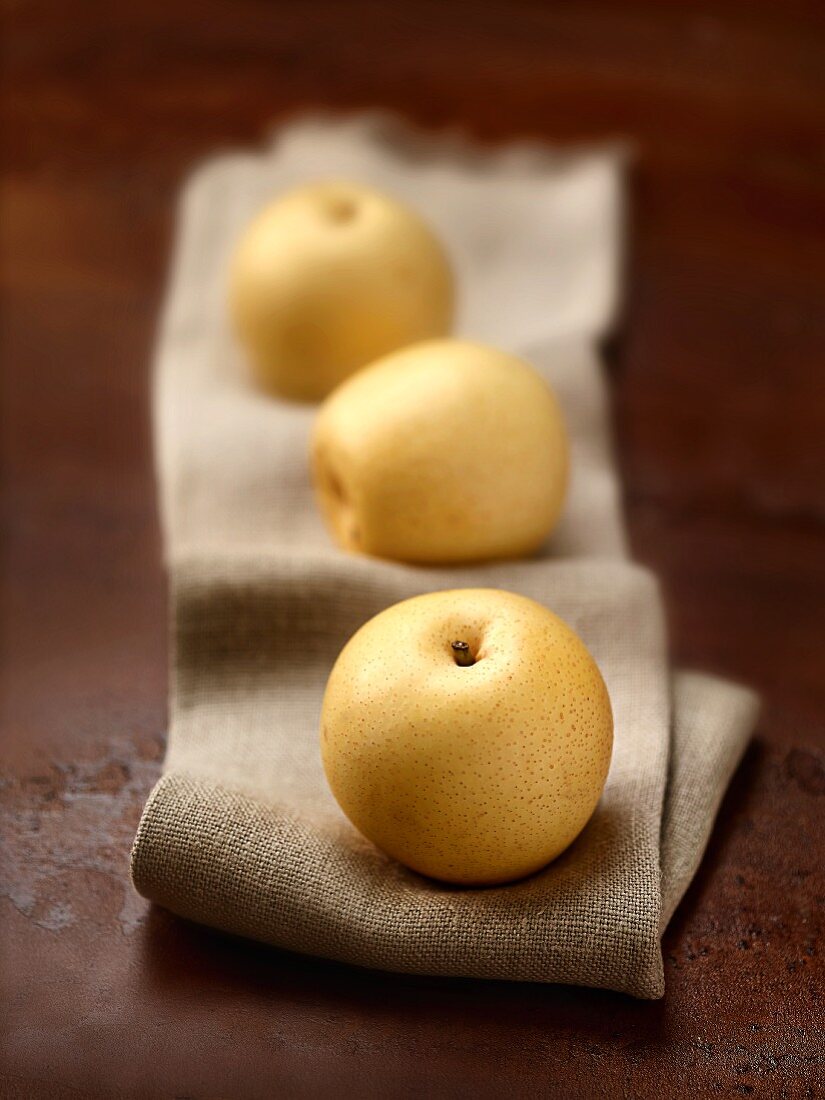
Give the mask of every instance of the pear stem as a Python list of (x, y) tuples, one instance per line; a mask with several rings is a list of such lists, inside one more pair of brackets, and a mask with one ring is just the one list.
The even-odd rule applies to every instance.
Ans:
[(475, 663), (475, 659), (471, 652), (468, 644), (463, 641), (455, 641), (450, 644), (454, 654), (455, 663), (461, 667), (467, 667), (471, 666)]

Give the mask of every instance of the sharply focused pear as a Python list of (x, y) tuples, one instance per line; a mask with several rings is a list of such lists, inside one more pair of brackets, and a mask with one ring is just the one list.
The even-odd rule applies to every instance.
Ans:
[(348, 182), (326, 182), (300, 187), (267, 206), (247, 228), (235, 252), (230, 273), (230, 309), (236, 331), (258, 383), (269, 391), (296, 400), (320, 400), (347, 376), (379, 357), (415, 341), (447, 334), (451, 326), (453, 309), (453, 279), (443, 248), (417, 214), (401, 203), (371, 188)]
[(321, 747), (324, 768), (333, 793), (350, 821), (383, 851), (420, 873), (459, 884), (490, 884), (511, 881), (540, 869), (571, 845), (592, 815), (606, 780), (612, 750), (613, 722), (609, 696), (597, 665), (576, 633), (546, 608), (523, 596), (492, 589), (466, 589), (431, 593), (396, 604), (367, 622), (345, 645), (329, 677), (322, 708)]
[(568, 473), (568, 442), (562, 415), (552, 391), (538, 373), (518, 358), (486, 346), (459, 339), (423, 342), (384, 358), (348, 380), (327, 399), (317, 417), (312, 443), (312, 462), (318, 502), (332, 535), (341, 546), (353, 552), (414, 563), (451, 563), (523, 556), (536, 550), (554, 527), (564, 502)]

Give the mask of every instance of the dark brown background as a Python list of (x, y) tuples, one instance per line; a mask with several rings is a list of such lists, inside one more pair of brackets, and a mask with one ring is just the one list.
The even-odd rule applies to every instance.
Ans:
[[(194, 2), (41, 4), (5, 3), (3, 276), (4, 502), (3, 1064), (7, 1092), (24, 1096), (220, 1097), (350, 1095), (811, 1096), (822, 1074), (823, 817), (825, 805), (823, 757), (823, 470), (825, 335), (825, 10), (820, 3), (497, 3), (308, 3)], [(175, 191), (189, 167), (219, 146), (257, 143), (272, 122), (313, 104), (344, 109), (384, 104), (428, 126), (459, 122), (485, 141), (527, 134), (559, 141), (625, 136), (638, 143), (629, 301), (624, 327), (611, 352), (617, 425), (634, 551), (661, 574), (670, 602), (674, 657), (755, 684), (766, 694), (764, 720), (724, 805), (705, 863), (664, 940), (668, 996), (655, 1005), (590, 991), (403, 978), (353, 970), (229, 940), (146, 908), (127, 885), (126, 856), (140, 808), (160, 766), (166, 690), (165, 606), (150, 458), (147, 369), (168, 254)]]

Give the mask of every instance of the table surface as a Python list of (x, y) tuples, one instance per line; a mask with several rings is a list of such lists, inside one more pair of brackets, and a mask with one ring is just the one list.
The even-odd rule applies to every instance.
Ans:
[[(825, 314), (825, 10), (818, 3), (718, 3), (702, 14), (690, 3), (320, 3), (49, 3), (7, 5), (4, 112), (4, 597), (2, 954), (4, 1090), (14, 1096), (180, 1097), (505, 1095), (656, 1096), (675, 1094), (813, 1096), (822, 1077), (823, 816), (825, 812), (823, 471)], [(629, 293), (622, 329), (609, 349), (616, 423), (634, 553), (660, 573), (668, 601), (674, 659), (758, 686), (766, 700), (757, 735), (727, 795), (703, 865), (664, 938), (667, 996), (656, 1004), (589, 990), (388, 976), (290, 955), (231, 939), (149, 909), (127, 883), (127, 853), (144, 799), (160, 769), (166, 713), (166, 606), (150, 455), (148, 364), (165, 275), (176, 191), (188, 168), (217, 147), (257, 144), (274, 122), (308, 106), (344, 109), (389, 106), (428, 127), (457, 122), (485, 142), (526, 134), (560, 142), (625, 137), (635, 142)]]

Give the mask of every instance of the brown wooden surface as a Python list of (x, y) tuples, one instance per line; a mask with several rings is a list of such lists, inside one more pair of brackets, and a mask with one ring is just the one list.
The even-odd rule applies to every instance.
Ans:
[[(2, 1066), (6, 1092), (26, 1097), (523, 1096), (815, 1095), (823, 1074), (822, 975), (824, 880), (823, 473), (825, 334), (825, 11), (819, 3), (560, 3), (109, 3), (42, 4), (19, 0), (5, 4), (3, 257), (4, 585), (2, 968)], [(414, 979), (367, 973), (236, 942), (148, 909), (128, 887), (125, 859), (142, 803), (160, 767), (166, 691), (165, 598), (150, 460), (147, 369), (166, 265), (175, 191), (189, 166), (217, 147), (258, 142), (272, 122), (309, 105), (343, 108), (394, 107), (427, 126), (456, 121), (487, 140), (528, 133), (559, 141), (627, 136), (638, 146), (627, 318), (611, 352), (617, 425), (634, 549), (663, 576), (677, 661), (741, 678), (763, 690), (767, 704), (757, 737), (726, 799), (705, 863), (665, 937), (667, 997), (655, 1005), (583, 990)]]

